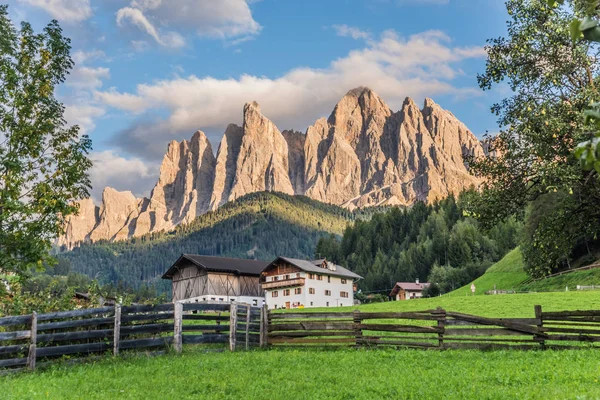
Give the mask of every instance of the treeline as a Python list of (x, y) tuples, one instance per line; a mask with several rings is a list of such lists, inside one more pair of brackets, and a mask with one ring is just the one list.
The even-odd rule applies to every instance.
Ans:
[(365, 278), (358, 283), (363, 292), (385, 292), (391, 289), (397, 281), (414, 281), (418, 278), (422, 282), (429, 281), (436, 284), (432, 290), (446, 292), (466, 284), (484, 273), (486, 269), (517, 245), (522, 225), (512, 219), (497, 225), (489, 230), (483, 230), (475, 219), (465, 216), (454, 197), (450, 197), (431, 205), (419, 202), (409, 209), (392, 208), (389, 212), (377, 214), (367, 221), (357, 221), (346, 229), (341, 240), (332, 235), (320, 240), (316, 248), (316, 255), (327, 258), (354, 271)]
[(247, 195), (214, 211), (201, 216), (189, 224), (180, 226), (171, 232), (150, 234), (143, 237), (120, 242), (101, 242), (93, 244), (85, 244), (69, 252), (62, 253), (57, 256), (70, 262), (74, 271), (94, 278), (103, 284), (121, 284), (128, 287), (138, 288), (144, 285), (153, 285), (161, 294), (170, 291), (170, 282), (161, 279), (162, 274), (184, 253), (269, 260), (281, 255), (299, 258), (311, 258), (319, 239), (330, 234), (341, 234), (348, 223), (360, 218), (368, 218), (377, 210), (366, 210), (355, 212), (309, 199), (305, 197), (263, 192)]

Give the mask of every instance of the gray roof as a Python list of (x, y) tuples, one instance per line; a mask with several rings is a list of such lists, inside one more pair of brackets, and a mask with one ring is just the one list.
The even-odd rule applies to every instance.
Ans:
[(189, 254), (183, 254), (169, 269), (162, 277), (164, 279), (171, 279), (173, 275), (177, 270), (181, 261), (184, 260), (188, 260), (197, 266), (204, 268), (209, 271), (220, 272), (228, 272), (240, 275), (248, 275), (259, 276), (262, 271), (269, 263), (269, 262), (255, 260), (208, 256)]
[(328, 269), (325, 269), (319, 266), (325, 259), (310, 261), (291, 258), (285, 257), (278, 257), (273, 263), (269, 264), (269, 266), (279, 259), (283, 260), (297, 267), (306, 272), (312, 273), (332, 275), (333, 276), (337, 276), (354, 279), (362, 279), (362, 277), (347, 269), (336, 264), (336, 271), (332, 271)]

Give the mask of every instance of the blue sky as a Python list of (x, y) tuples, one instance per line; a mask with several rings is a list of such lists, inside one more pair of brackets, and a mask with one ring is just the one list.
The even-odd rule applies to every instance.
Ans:
[(304, 130), (319, 117), (327, 116), (344, 93), (357, 86), (370, 86), (396, 111), (406, 96), (412, 97), (419, 103), (428, 96), (456, 115), (477, 135), (498, 130), (489, 106), (507, 93), (500, 88), (486, 94), (477, 87), (476, 75), (485, 68), (485, 40), (505, 34), (506, 11), (501, 0), (7, 0), (13, 21), (28, 20), (39, 30), (52, 18), (57, 18), (72, 41), (76, 68), (58, 94), (66, 105), (68, 122), (80, 125), (94, 142), (93, 195), (97, 200), (105, 184), (120, 190), (131, 190), (138, 196), (147, 194), (156, 180), (161, 158), (169, 141), (189, 138), (199, 128), (207, 134), (215, 150), (228, 123), (241, 123), (243, 103), (255, 100), (261, 104), (262, 112), (282, 129)]

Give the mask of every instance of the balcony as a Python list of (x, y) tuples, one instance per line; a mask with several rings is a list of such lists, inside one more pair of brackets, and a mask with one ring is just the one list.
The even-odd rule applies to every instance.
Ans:
[(263, 290), (270, 289), (297, 286), (301, 286), (305, 284), (305, 278), (291, 278), (293, 279), (280, 280), (276, 281), (262, 282), (261, 285)]

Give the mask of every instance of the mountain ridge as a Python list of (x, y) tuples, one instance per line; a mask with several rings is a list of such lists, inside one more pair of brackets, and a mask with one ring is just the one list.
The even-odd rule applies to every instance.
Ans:
[(97, 206), (89, 199), (80, 202), (80, 214), (68, 218), (65, 235), (58, 240), (58, 245), (70, 249), (82, 243), (103, 240), (120, 240), (175, 228), (246, 194), (263, 191), (274, 191), (292, 195), (303, 195), (321, 202), (335, 204), (351, 209), (373, 206), (409, 206), (419, 200), (431, 202), (480, 184), (480, 180), (470, 175), (463, 159), (465, 155), (481, 157), (487, 153), (483, 145), (468, 128), (451, 113), (427, 98), (420, 109), (411, 98), (406, 98), (400, 110), (394, 113), (372, 89), (361, 87), (349, 91), (336, 105), (328, 119), (320, 118), (303, 133), (290, 130), (280, 131), (276, 125), (262, 114), (258, 102), (249, 102), (243, 108), (243, 125), (228, 124), (215, 157), (210, 143), (203, 131), (198, 131), (188, 140), (170, 142), (161, 166), (158, 180), (149, 198), (136, 199), (131, 192), (119, 192), (110, 188), (104, 189), (101, 206)]

